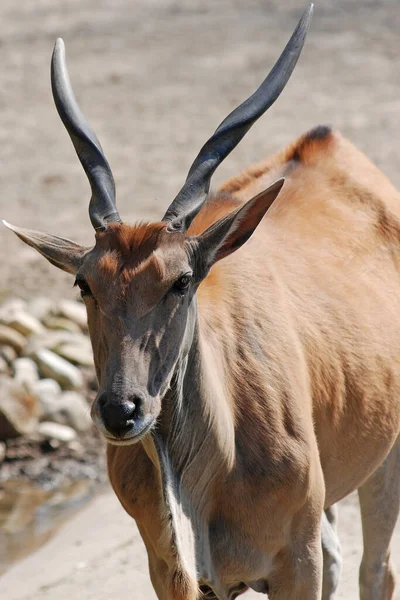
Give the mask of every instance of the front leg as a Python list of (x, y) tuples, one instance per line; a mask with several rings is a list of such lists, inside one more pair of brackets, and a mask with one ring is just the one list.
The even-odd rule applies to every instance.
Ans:
[(364, 548), (359, 579), (361, 600), (391, 600), (398, 597), (395, 593), (395, 574), (390, 555), (390, 544), (394, 529), (398, 518), (400, 505), (400, 436), (383, 463), (358, 490), (362, 521)]
[(269, 580), (269, 600), (321, 600), (322, 590), (322, 551), (320, 538), (319, 540), (309, 545), (305, 551), (299, 554), (293, 556), (291, 550), (282, 553), (280, 557), (281, 567), (273, 573)]
[(291, 544), (275, 556), (273, 569), (268, 579), (270, 600), (321, 600), (322, 594), (323, 566), (323, 558), (321, 540), (321, 524), (322, 508), (314, 506), (310, 503), (299, 514), (294, 517), (290, 535)]
[(324, 510), (322, 517), (321, 533), (322, 537), (323, 561), (323, 587), (322, 600), (333, 600), (339, 582), (342, 564), (341, 552), (339, 538), (337, 532), (337, 507), (334, 505)]

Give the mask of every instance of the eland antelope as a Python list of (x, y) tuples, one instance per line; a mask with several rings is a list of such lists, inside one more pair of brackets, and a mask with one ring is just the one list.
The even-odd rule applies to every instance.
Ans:
[(400, 475), (400, 195), (371, 162), (339, 134), (326, 127), (316, 127), (282, 151), (224, 183), (214, 194), (209, 191), (212, 173), (279, 95), (292, 73), (306, 37), (313, 6), (306, 11), (275, 66), (257, 91), (223, 121), (195, 159), (184, 185), (159, 223), (123, 224), (116, 208), (114, 178), (101, 146), (77, 105), (69, 80), (62, 40), (57, 40), (52, 59), (52, 88), (56, 106), (93, 189), (88, 211), (96, 234), (94, 247), (83, 247), (65, 238), (8, 225), (21, 239), (58, 267), (74, 275), (85, 303), (99, 386), (92, 408), (93, 420), (106, 439), (109, 477), (121, 504), (135, 520), (147, 548), (151, 580), (159, 600), (233, 599), (250, 588), (277, 600), (332, 600), (340, 572), (340, 551), (335, 526), (335, 503), (358, 489), (363, 527), (364, 551), (360, 572), (361, 600), (389, 600), (394, 595), (394, 574), (390, 562), (390, 540), (399, 510)]

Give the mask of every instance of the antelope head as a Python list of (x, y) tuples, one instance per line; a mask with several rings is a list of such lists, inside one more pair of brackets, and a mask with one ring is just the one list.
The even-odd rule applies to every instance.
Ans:
[(217, 167), (236, 146), (254, 123), (280, 95), (294, 68), (302, 49), (313, 11), (311, 4), (302, 17), (279, 59), (260, 87), (225, 119), (201, 149), (190, 169), (185, 183), (160, 222), (130, 226), (123, 223), (116, 208), (115, 185), (112, 173), (99, 141), (81, 112), (74, 96), (67, 71), (63, 40), (57, 40), (51, 61), (51, 78), (54, 101), (90, 183), (92, 193), (89, 208), (90, 219), (95, 231), (94, 247), (83, 247), (67, 239), (5, 224), (26, 243), (34, 248), (55, 266), (74, 275), (87, 309), (88, 323), (100, 389), (92, 407), (92, 419), (110, 443), (129, 444), (138, 441), (151, 429), (160, 413), (164, 396), (187, 359), (192, 342), (197, 318), (196, 290), (215, 262), (231, 254), (247, 241), (277, 196), (283, 184), (281, 180), (216, 222), (198, 236), (187, 235), (188, 228), (206, 201), (212, 176)]

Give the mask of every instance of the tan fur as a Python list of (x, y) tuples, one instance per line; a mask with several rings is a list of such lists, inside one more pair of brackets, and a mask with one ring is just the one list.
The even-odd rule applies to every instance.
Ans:
[[(235, 464), (235, 481), (227, 481), (223, 496), (218, 496), (218, 486), (213, 488), (210, 518), (230, 522), (237, 509), (229, 500), (237, 501), (236, 485), (246, 491), (245, 503), (250, 497), (249, 511), (260, 511), (260, 523), (271, 517), (282, 529), (285, 514), (299, 511), (299, 522), (290, 524), (292, 535), (301, 524), (302, 504), (311, 490), (321, 489), (317, 465), (321, 464), (325, 486), (325, 507), (333, 504), (361, 485), (384, 459), (398, 435), (400, 418), (400, 368), (398, 351), (400, 305), (398, 260), (400, 196), (384, 176), (367, 159), (337, 133), (328, 132), (321, 137), (307, 134), (283, 152), (227, 182), (202, 210), (188, 233), (196, 234), (284, 174), (287, 179), (280, 196), (249, 242), (237, 253), (215, 265), (198, 290), (201, 335), (211, 362), (220, 365), (228, 391), (227, 399), (235, 417), (236, 446), (243, 464)], [(168, 592), (162, 582), (167, 573), (174, 578), (174, 559), (162, 519), (159, 477), (141, 444), (127, 447), (107, 446), (110, 480), (125, 509), (136, 519), (149, 553), (153, 581), (159, 598), (196, 598), (191, 592)], [(261, 371), (256, 349), (247, 343), (243, 332), (254, 327), (257, 343), (268, 346), (270, 369)], [(222, 549), (221, 570), (228, 581), (239, 567), (236, 558), (231, 564)], [(266, 527), (272, 554), (284, 543), (270, 522)], [(273, 504), (266, 504), (259, 485), (267, 480)], [(251, 528), (247, 533), (256, 545), (260, 542), (260, 533)], [(246, 510), (243, 504), (241, 528), (246, 529)], [(257, 439), (264, 439), (261, 455)], [(213, 458), (208, 452), (204, 464)], [(290, 578), (290, 565), (286, 565), (287, 574)]]

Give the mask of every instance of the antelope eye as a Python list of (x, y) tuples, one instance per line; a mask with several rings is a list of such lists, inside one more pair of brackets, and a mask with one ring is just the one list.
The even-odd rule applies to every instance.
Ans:
[(175, 281), (173, 288), (175, 292), (176, 291), (182, 294), (187, 290), (190, 284), (191, 280), (191, 274), (185, 274)]
[(89, 285), (85, 279), (81, 277), (77, 277), (75, 280), (74, 286), (78, 286), (80, 288), (81, 292), (81, 297), (91, 296), (93, 295), (92, 293)]

